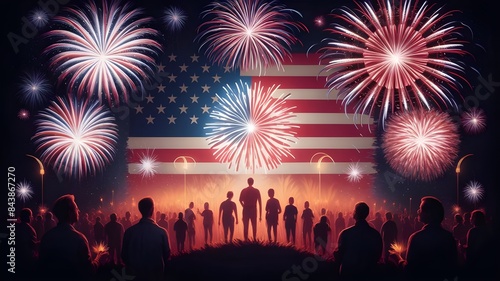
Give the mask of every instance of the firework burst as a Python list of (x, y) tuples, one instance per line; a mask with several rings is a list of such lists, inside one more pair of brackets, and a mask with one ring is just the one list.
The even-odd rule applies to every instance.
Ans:
[(112, 161), (118, 137), (118, 131), (115, 119), (108, 110), (97, 102), (84, 101), (80, 103), (75, 99), (64, 100), (57, 96), (57, 101), (53, 101), (51, 106), (39, 113), (38, 118), (35, 123), (37, 127), (33, 138), (38, 150), (41, 154), (42, 161), (51, 164), (57, 172), (68, 176), (81, 178), (82, 176), (102, 170), (104, 166)]
[(246, 0), (227, 0), (223, 2), (213, 2), (203, 14), (203, 18), (210, 18), (199, 26), (197, 40), (202, 42), (200, 48), (206, 48), (206, 54), (209, 59), (221, 65), (230, 66), (234, 69), (239, 68), (244, 69), (263, 69), (275, 65), (282, 69), (282, 62), (286, 56), (290, 57), (290, 52), (292, 44), (301, 43), (293, 32), (307, 31), (307, 27), (301, 23), (293, 19), (294, 14), (301, 16), (296, 10), (288, 9), (281, 5), (276, 5), (274, 1), (267, 2), (260, 0), (256, 1)]
[(347, 178), (349, 182), (359, 182), (363, 177), (362, 170), (358, 162), (354, 163), (350, 163), (348, 167), (347, 174)]
[(29, 18), (30, 20), (35, 26), (40, 27), (44, 27), (49, 21), (49, 14), (44, 10), (40, 8), (39, 9), (33, 10), (30, 14)]
[(386, 158), (390, 166), (399, 173), (405, 177), (418, 180), (429, 181), (443, 174), (446, 170), (452, 166), (453, 160), (457, 157), (459, 140), (458, 128), (446, 113), (433, 110), (427, 111), (422, 109), (408, 112), (402, 112), (392, 115), (387, 124), (386, 130), (384, 133), (382, 147)]
[(98, 242), (100, 243), (95, 243), (92, 247), (93, 252), (98, 255), (106, 252), (110, 249), (109, 248), (106, 243), (102, 242)]
[(39, 72), (33, 71), (33, 72), (25, 72), (21, 78), (20, 91), (23, 101), (33, 107), (47, 101), (49, 93), (51, 93), (52, 87), (46, 78), (45, 75)]
[(325, 40), (328, 44), (322, 48), (322, 60), (328, 61), (324, 71), (329, 72), (326, 83), (329, 90), (338, 89), (345, 105), (356, 102), (356, 112), (372, 115), (377, 107), (381, 107), (379, 114), (383, 124), (390, 112), (423, 108), (430, 109), (432, 105), (443, 107), (452, 106), (456, 108), (453, 93), (458, 93), (463, 83), (469, 84), (464, 77), (465, 68), (458, 58), (468, 52), (464, 51), (464, 41), (456, 37), (463, 27), (458, 23), (446, 20), (452, 16), (453, 11), (445, 12), (427, 4), (412, 4), (410, 0), (390, 1), (379, 0), (377, 9), (369, 2), (357, 3), (358, 9), (354, 10), (347, 7), (340, 8), (337, 16), (342, 23), (333, 23), (327, 31), (338, 37)]
[(484, 192), (482, 185), (479, 182), (475, 181), (471, 181), (466, 185), (464, 193), (465, 193), (465, 198), (471, 202), (476, 204), (479, 200), (483, 198)]
[(29, 111), (25, 109), (20, 109), (18, 112), (18, 118), (22, 120), (25, 120), (29, 119), (30, 115)]
[(282, 157), (293, 157), (290, 151), (290, 144), (295, 142), (295, 126), (291, 124), (291, 119), (295, 117), (291, 111), (296, 107), (286, 107), (286, 100), (288, 95), (277, 98), (271, 96), (278, 89), (276, 85), (265, 90), (260, 84), (255, 83), (252, 88), (240, 81), (240, 84), (236, 83), (234, 89), (228, 85), (224, 87), (227, 97), (219, 97), (219, 104), (210, 115), (216, 122), (206, 124), (207, 138), (209, 144), (214, 151), (217, 160), (223, 163), (229, 163), (229, 168), (234, 166), (237, 171), (242, 168), (249, 169), (254, 173), (256, 169), (263, 168), (270, 170), (276, 168), (281, 162)]
[(476, 107), (474, 107), (466, 111), (461, 114), (461, 122), (462, 126), (466, 132), (472, 134), (476, 134), (480, 133), (484, 131), (486, 127), (486, 118), (484, 110)]
[(49, 38), (53, 38), (57, 41), (45, 48), (45, 53), (52, 54), (50, 65), (59, 77), (59, 83), (67, 83), (69, 93), (76, 93), (79, 97), (85, 94), (90, 97), (96, 95), (102, 103), (103, 96), (109, 104), (118, 105), (120, 101), (127, 102), (129, 93), (138, 91), (142, 89), (142, 81), (148, 79), (148, 75), (154, 72), (154, 57), (161, 48), (160, 44), (151, 37), (159, 35), (157, 31), (151, 28), (144, 27), (152, 19), (145, 17), (140, 17), (141, 11), (137, 9), (132, 9), (130, 4), (103, 0), (101, 7), (91, 1), (83, 9), (69, 8), (67, 16), (58, 16), (53, 19), (57, 23), (62, 24), (65, 28), (52, 30), (46, 33)]
[(155, 160), (157, 160), (157, 157), (152, 153), (148, 152), (142, 154), (140, 160), (140, 167), (139, 171), (142, 175), (144, 177), (151, 177), (157, 174), (157, 170), (159, 166), (159, 163)]
[(173, 32), (181, 30), (182, 28), (185, 24), (187, 19), (187, 15), (184, 12), (184, 11), (176, 7), (168, 7), (164, 12), (163, 20), (167, 27)]
[(23, 202), (25, 202), (30, 199), (32, 198), (33, 192), (32, 187), (30, 183), (24, 180), (18, 183), (16, 188), (16, 192), (18, 199), (19, 199)]

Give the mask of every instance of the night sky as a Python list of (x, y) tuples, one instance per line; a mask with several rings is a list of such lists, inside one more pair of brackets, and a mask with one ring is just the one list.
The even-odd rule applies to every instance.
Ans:
[[(497, 165), (498, 140), (494, 141), (495, 132), (498, 132), (498, 94), (500, 90), (500, 73), (498, 21), (494, 6), (494, 1), (478, 0), (456, 1), (447, 1), (445, 8), (449, 10), (457, 9), (463, 11), (456, 16), (473, 31), (473, 35), (466, 35), (471, 41), (466, 49), (473, 55), (474, 59), (466, 59), (467, 63), (476, 69), (478, 73), (471, 72), (466, 75), (473, 89), (465, 89), (463, 95), (487, 112), (487, 130), (479, 135), (468, 135), (461, 131), (459, 157), (470, 153), (474, 155), (463, 162), (460, 178), (462, 184), (472, 180), (480, 182), (485, 187), (485, 197), (478, 205), (486, 207), (490, 215), (496, 213), (495, 203), (498, 198), (498, 178)], [(52, 27), (50, 23), (36, 32), (31, 31), (33, 35), (18, 46), (18, 51), (9, 41), (8, 34), (13, 33), (22, 36), (24, 24), (23, 18), (28, 17), (33, 10), (40, 6), (36, 3), (49, 1), (22, 1), (2, 2), (4, 14), (2, 29), (3, 39), (2, 52), (3, 106), (2, 115), (7, 128), (3, 143), (4, 172), (8, 167), (15, 167), (17, 180), (27, 179), (37, 187), (41, 183), (37, 163), (25, 154), (35, 155), (35, 148), (31, 140), (34, 133), (35, 110), (31, 112), (31, 119), (21, 120), (17, 116), (20, 109), (25, 107), (19, 96), (20, 76), (24, 71), (32, 69), (47, 69), (47, 58), (39, 54), (41, 50), (48, 43), (39, 36)], [(79, 205), (90, 206), (97, 204), (99, 197), (108, 196), (110, 186), (115, 187), (117, 196), (126, 196), (126, 162), (125, 155), (126, 135), (119, 140), (116, 156), (112, 164), (103, 173), (77, 181), (60, 178), (48, 167), (44, 179), (44, 202), (51, 202), (63, 193), (72, 193), (78, 196)], [(145, 14), (155, 18), (165, 44), (197, 44), (192, 42), (194, 31), (200, 22), (199, 14), (210, 1), (146, 1), (137, 1), (135, 7), (144, 7)], [(424, 195), (436, 195), (447, 204), (455, 202), (456, 176), (454, 169), (449, 170), (445, 175), (432, 182), (418, 182), (402, 178), (398, 179), (385, 162), (380, 150), (376, 157), (379, 172), (374, 191), (380, 198), (385, 198), (389, 201), (407, 201), (409, 197), (418, 198)], [(299, 11), (303, 17), (302, 22), (308, 26), (310, 32), (299, 34), (303, 46), (293, 47), (304, 50), (328, 35), (314, 25), (314, 19), (318, 16), (325, 16), (328, 20), (328, 15), (331, 10), (342, 5), (355, 6), (352, 1), (293, 0), (295, 1), (280, 1), (289, 8)], [(173, 36), (161, 25), (162, 10), (169, 5), (175, 5), (185, 10), (189, 17), (186, 27), (186, 32)], [(127, 119), (117, 123), (121, 131), (126, 133), (128, 129)], [(64, 95), (60, 88), (54, 87), (54, 95)], [(78, 4), (79, 0), (68, 0), (66, 5)], [(54, 78), (46, 71), (54, 84)], [(490, 81), (490, 85), (484, 85), (485, 81)], [(3, 191), (2, 196), (6, 196), (7, 191)], [(40, 194), (36, 191), (35, 198)]]

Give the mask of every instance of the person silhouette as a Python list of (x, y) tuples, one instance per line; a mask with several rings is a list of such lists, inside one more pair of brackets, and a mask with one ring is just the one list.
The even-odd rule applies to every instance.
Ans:
[(385, 215), (386, 220), (383, 224), (381, 228), (381, 234), (383, 242), (383, 258), (385, 262), (387, 262), (391, 252), (392, 249), (393, 251), (392, 245), (397, 242), (398, 231), (396, 223), (394, 222), (392, 212), (386, 212)]
[(342, 212), (338, 212), (337, 217), (334, 224), (335, 228), (335, 235), (334, 240), (335, 238), (335, 243), (337, 243), (340, 232), (346, 228), (346, 222)]
[[(275, 193), (274, 189), (270, 188), (268, 191), (268, 194), (269, 198), (266, 203), (265, 210), (266, 212), (265, 217), (267, 226), (267, 230), (268, 238), (270, 242), (277, 242), (277, 229), (279, 217), (279, 214), (282, 212), (279, 200), (275, 198), (274, 197)], [(272, 239), (271, 230), (272, 230), (274, 236), (274, 240)]]
[(57, 224), (57, 222), (55, 221), (53, 212), (49, 211), (48, 210), (45, 214), (44, 227), (44, 233), (48, 232), (50, 229), (54, 228)]
[[(236, 217), (236, 224), (238, 224), (238, 218), (237, 207), (236, 203), (232, 201), (234, 194), (232, 191), (228, 191), (226, 197), (228, 198), (220, 204), (219, 211), (218, 224), (221, 225), (221, 216), (222, 218), (223, 229), (224, 237), (224, 242), (228, 244), (228, 231), (229, 233), (229, 241), (233, 242), (234, 229), (235, 219)], [(233, 212), (234, 214), (236, 216), (233, 216)]]
[(492, 233), (491, 229), (487, 223), (484, 211), (480, 210), (474, 210), (471, 214), (471, 222), (472, 228), (470, 228), (467, 234), (465, 250), (465, 276), (466, 280), (476, 280), (480, 281), (487, 280), (496, 280), (491, 276), (494, 276), (494, 270), (497, 265), (494, 258), (496, 254), (493, 245), (498, 244)]
[(105, 235), (104, 226), (101, 221), (101, 217), (100, 216), (96, 216), (95, 221), (93, 228), (94, 240), (95, 243), (101, 243), (105, 242)]
[(44, 225), (43, 218), (41, 214), (37, 214), (32, 224), (32, 228), (33, 227), (37, 235), (37, 238), (40, 240), (44, 233)]
[(369, 214), (369, 206), (364, 202), (357, 202), (354, 208), (353, 217), (355, 221), (354, 225), (341, 231), (338, 239), (337, 246), (333, 254), (335, 261), (340, 264), (339, 274), (342, 280), (374, 280), (377, 273), (377, 267), (381, 257), (383, 245), (382, 238), (378, 230), (369, 225), (366, 219)]
[(125, 215), (126, 216), (122, 218), (122, 222), (121, 222), (124, 228), (124, 230), (126, 230), (132, 225), (131, 218), (131, 213), (128, 211), (126, 211)]
[(30, 208), (24, 208), (20, 211), (19, 218), (19, 223), (15, 226), (16, 234), (15, 238), (16, 246), (16, 272), (17, 280), (29, 280), (34, 277), (36, 261), (38, 254), (38, 238), (35, 229), (31, 226), (32, 212)]
[(167, 230), (168, 233), (169, 224), (168, 222), (166, 213), (162, 213), (160, 214), (160, 218), (157, 222), (158, 225), (163, 228)]
[(452, 233), (441, 226), (444, 216), (444, 208), (440, 200), (432, 196), (426, 196), (422, 198), (417, 214), (419, 219), (424, 225), (422, 229), (413, 233), (409, 238), (407, 244), (406, 261), (397, 253), (391, 251), (391, 259), (402, 266), (405, 274), (409, 280), (434, 280), (439, 281), (446, 280), (454, 280), (457, 275), (458, 257), (456, 244)]
[(291, 242), (294, 246), (295, 245), (296, 235), (296, 223), (298, 214), (298, 210), (296, 206), (292, 205), (294, 204), (294, 197), (289, 197), (288, 203), (289, 201), (289, 203), (285, 208), (283, 216), (283, 220), (285, 221), (285, 227), (287, 243)]
[(124, 231), (121, 257), (124, 264), (127, 275), (135, 276), (134, 281), (151, 280), (163, 280), (165, 273), (165, 268), (171, 254), (170, 240), (166, 230), (158, 225), (153, 219), (154, 211), (154, 200), (150, 197), (145, 197), (138, 202), (138, 208), (142, 216), (141, 220)]
[(325, 256), (327, 253), (328, 237), (331, 231), (331, 227), (328, 223), (328, 218), (324, 215), (320, 217), (320, 221), (314, 225), (313, 229), (314, 239), (314, 243), (315, 253), (319, 255), (320, 256)]
[(87, 238), (80, 232), (75, 229), (73, 225), (78, 221), (79, 215), (79, 210), (73, 194), (67, 194), (58, 198), (53, 205), (52, 211), (58, 221), (57, 225), (45, 233), (40, 242), (39, 251), (39, 264), (40, 272), (38, 280), (50, 281), (63, 280), (92, 280), (101, 264), (106, 256), (106, 253), (98, 253), (94, 259), (92, 259), (89, 244)]
[(248, 186), (243, 189), (240, 194), (239, 201), (243, 209), (242, 213), (243, 213), (244, 236), (244, 240), (248, 242), (249, 221), (252, 225), (252, 232), (254, 241), (256, 239), (257, 229), (257, 203), (259, 207), (259, 221), (261, 221), (262, 209), (262, 204), (260, 191), (253, 186), (254, 182), (254, 179), (250, 177), (247, 181)]
[(106, 239), (106, 243), (108, 247), (108, 251), (113, 264), (121, 264), (121, 253), (122, 241), (124, 233), (124, 228), (122, 224), (118, 222), (117, 214), (113, 212), (110, 216), (110, 221), (104, 225), (104, 230)]
[(305, 201), (304, 206), (304, 210), (302, 211), (301, 218), (303, 222), (302, 230), (303, 244), (305, 249), (310, 249), (313, 247), (312, 236), (312, 232), (314, 219), (314, 215), (312, 209), (310, 209), (310, 205), (309, 201)]
[(198, 208), (198, 212), (203, 218), (204, 237), (205, 245), (209, 245), (208, 244), (209, 241), (211, 245), (212, 244), (213, 230), (213, 211), (209, 209), (209, 204), (210, 203), (206, 202), (204, 204), (204, 208), (203, 212), (200, 212)]
[(187, 233), (188, 244), (189, 250), (193, 250), (193, 248), (195, 244), (195, 239), (196, 233), (195, 222), (196, 218), (195, 214), (193, 210), (194, 206), (194, 202), (189, 202), (189, 207), (185, 210), (184, 217), (188, 226)]
[(178, 212), (178, 219), (174, 224), (174, 231), (176, 234), (176, 246), (178, 253), (180, 253), (184, 252), (184, 249), (185, 243), (188, 227), (187, 223), (184, 221), (182, 212)]

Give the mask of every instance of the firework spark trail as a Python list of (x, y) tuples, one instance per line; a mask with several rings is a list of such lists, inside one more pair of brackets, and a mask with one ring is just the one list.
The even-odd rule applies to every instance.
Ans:
[(75, 92), (79, 97), (85, 94), (89, 97), (96, 95), (102, 103), (103, 95), (110, 105), (118, 105), (120, 101), (127, 102), (129, 92), (142, 90), (142, 81), (148, 79), (148, 75), (154, 73), (154, 57), (161, 49), (161, 45), (152, 38), (158, 35), (158, 31), (143, 26), (149, 23), (151, 19), (147, 17), (139, 18), (141, 11), (137, 9), (131, 9), (130, 4), (126, 3), (102, 1), (102, 8), (92, 1), (84, 9), (68, 8), (69, 16), (58, 16), (53, 19), (65, 27), (49, 31), (45, 35), (50, 38), (56, 38), (56, 42), (50, 45), (43, 51), (47, 54), (52, 54), (50, 61), (51, 68), (58, 74), (59, 85), (67, 80), (69, 94)]
[(446, 20), (453, 15), (453, 11), (441, 13), (441, 9), (434, 10), (424, 2), (420, 6), (404, 0), (395, 3), (380, 1), (378, 11), (369, 2), (357, 3), (358, 9), (354, 11), (348, 7), (340, 8), (340, 13), (335, 15), (345, 24), (336, 23), (326, 30), (339, 37), (326, 40), (327, 45), (321, 48), (323, 60), (328, 61), (323, 71), (328, 72), (326, 84), (329, 89), (338, 89), (346, 107), (353, 102), (357, 102), (356, 113), (373, 115), (377, 106), (381, 106), (380, 117), (383, 125), (389, 114), (401, 109), (407, 110), (423, 108), (430, 109), (432, 105), (456, 107), (453, 92), (459, 93), (463, 81), (470, 86), (464, 75), (465, 69), (462, 63), (456, 57), (468, 54), (464, 49), (464, 41), (455, 37), (462, 27), (455, 22)]
[(400, 112), (391, 116), (388, 121), (386, 126), (386, 130), (383, 135), (382, 146), (385, 156), (390, 166), (399, 173), (407, 178), (429, 181), (441, 175), (452, 166), (453, 160), (457, 157), (459, 140), (460, 140), (457, 127), (446, 113), (433, 110), (427, 111), (422, 109), (408, 112)]
[(272, 98), (273, 92), (277, 90), (278, 86), (271, 87), (266, 90), (258, 83), (254, 83), (252, 88), (240, 81), (240, 84), (236, 83), (235, 88), (231, 88), (229, 85), (224, 88), (228, 97), (219, 97), (219, 105), (212, 111), (211, 115), (216, 121), (212, 123), (207, 123), (205, 128), (208, 142), (218, 160), (223, 163), (229, 163), (229, 168), (234, 166), (237, 172), (241, 167), (255, 172), (256, 169), (264, 168), (270, 170), (278, 167), (281, 162), (282, 157), (293, 157), (290, 151), (290, 144), (295, 142), (296, 126), (291, 124), (291, 120), (296, 116), (291, 112), (295, 107), (286, 107), (286, 100), (288, 96), (282, 96), (276, 100)]
[(294, 14), (300, 15), (296, 10), (288, 9), (281, 5), (276, 5), (274, 1), (269, 2), (244, 0), (228, 0), (223, 2), (213, 2), (203, 13), (203, 18), (209, 18), (198, 27), (198, 34), (196, 40), (202, 41), (200, 49), (206, 48), (205, 53), (210, 60), (224, 66), (230, 66), (234, 69), (239, 68), (244, 70), (251, 69), (264, 69), (275, 65), (278, 69), (282, 69), (282, 62), (285, 58), (291, 56), (291, 46), (300, 42), (293, 32), (308, 31), (305, 25), (292, 19)]
[(43, 162), (51, 164), (55, 170), (69, 176), (78, 178), (103, 170), (104, 166), (111, 162), (113, 158), (118, 137), (118, 129), (114, 118), (109, 111), (97, 102), (84, 101), (80, 103), (75, 99), (64, 100), (60, 96), (48, 108), (39, 113), (38, 118), (35, 122), (37, 131), (33, 137), (38, 152), (41, 152), (41, 158)]

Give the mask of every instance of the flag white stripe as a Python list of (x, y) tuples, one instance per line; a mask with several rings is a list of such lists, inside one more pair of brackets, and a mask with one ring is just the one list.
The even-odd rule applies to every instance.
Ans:
[[(192, 149), (211, 149), (206, 139), (202, 137), (130, 137), (128, 141), (128, 149)], [(306, 137), (304, 138), (298, 138), (297, 142), (290, 145), (291, 149), (362, 149), (373, 149), (375, 138), (369, 137)]]
[[(172, 163), (158, 162), (155, 170), (157, 174), (229, 174), (285, 174), (319, 174), (318, 163), (314, 162), (300, 163), (282, 163), (276, 169), (270, 170), (259, 169), (255, 171), (245, 170), (236, 171), (233, 169), (229, 169), (229, 164), (225, 163), (190, 163), (184, 164), (184, 162), (180, 163)], [(321, 169), (321, 173), (328, 174), (347, 174), (350, 163), (342, 162), (335, 163), (331, 162), (322, 162), (319, 168)], [(361, 174), (372, 174), (376, 173), (372, 163), (364, 162), (359, 162), (358, 165)], [(141, 163), (128, 163), (128, 169), (130, 174), (141, 174)]]
[(273, 92), (272, 97), (274, 98), (278, 98), (283, 95), (290, 94), (289, 98), (287, 99), (296, 100), (342, 100), (338, 98), (338, 90), (333, 90), (330, 92), (326, 89), (289, 89), (277, 87), (279, 88)]

